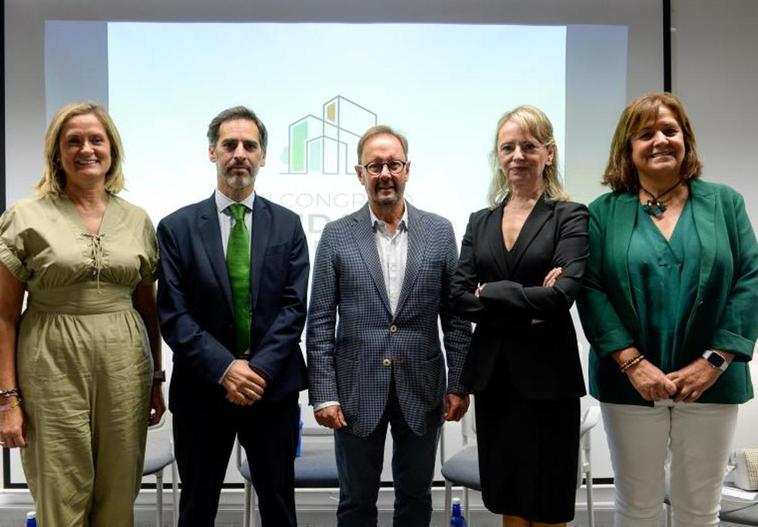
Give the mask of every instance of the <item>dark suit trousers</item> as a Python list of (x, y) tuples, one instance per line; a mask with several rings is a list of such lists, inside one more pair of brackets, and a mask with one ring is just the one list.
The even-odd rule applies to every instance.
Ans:
[(248, 407), (236, 406), (223, 399), (211, 401), (208, 405), (179, 408), (174, 412), (173, 429), (177, 462), (182, 484), (179, 521), (179, 527), (213, 527), (222, 486), (236, 435), (245, 450), (251, 471), (252, 482), (258, 497), (263, 527), (281, 527), (296, 526), (294, 491), (294, 459), (297, 441), (299, 416), (298, 397), (296, 392), (282, 401), (272, 402), (263, 400)]
[(408, 426), (398, 403), (394, 381), (390, 388), (390, 393), (383, 416), (375, 430), (366, 437), (361, 437), (339, 430), (335, 430), (335, 450), (340, 488), (340, 494), (337, 516), (337, 527), (376, 527), (378, 518), (377, 502), (383, 465), (384, 445), (389, 424), (393, 439), (392, 469), (395, 495), (393, 527), (427, 527), (430, 523), (432, 511), (431, 491), (435, 462), (435, 454), (441, 427), (430, 427), (424, 435), (416, 435)]

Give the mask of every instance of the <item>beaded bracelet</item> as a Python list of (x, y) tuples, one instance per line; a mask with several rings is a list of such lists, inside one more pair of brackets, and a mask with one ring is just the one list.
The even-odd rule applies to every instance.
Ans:
[(12, 396), (20, 397), (20, 392), (17, 388), (13, 388), (9, 390), (0, 390), (0, 396), (1, 398), (5, 398), (14, 397)]
[(624, 373), (630, 368), (641, 361), (645, 358), (643, 354), (639, 354), (634, 357), (630, 359), (623, 363), (620, 367), (620, 372)]
[(11, 403), (1, 404), (0, 407), (0, 412), (5, 412), (17, 407), (19, 407), (23, 399), (19, 398), (17, 400)]

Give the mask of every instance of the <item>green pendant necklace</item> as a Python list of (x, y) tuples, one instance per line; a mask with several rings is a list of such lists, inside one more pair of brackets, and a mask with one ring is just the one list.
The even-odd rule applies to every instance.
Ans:
[(642, 207), (644, 212), (649, 215), (657, 218), (661, 217), (667, 208), (666, 202), (660, 200), (675, 189), (685, 180), (679, 179), (674, 185), (657, 196), (645, 188), (640, 183), (640, 188), (651, 197), (642, 205)]

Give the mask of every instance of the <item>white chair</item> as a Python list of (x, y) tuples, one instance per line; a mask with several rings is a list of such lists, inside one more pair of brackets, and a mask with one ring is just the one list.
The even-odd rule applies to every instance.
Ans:
[(154, 475), (156, 479), (156, 523), (157, 527), (163, 527), (163, 474), (166, 467), (171, 465), (172, 475), (173, 516), (172, 525), (177, 526), (179, 501), (178, 494), (178, 474), (173, 449), (173, 442), (170, 426), (164, 424), (170, 420), (164, 417), (161, 423), (148, 429), (145, 457), (143, 468), (143, 476)]
[[(476, 433), (473, 416), (474, 406), (472, 398), (471, 407), (464, 418), (461, 426), (463, 441), (463, 448), (443, 462), (441, 471), (445, 481), (445, 510), (449, 511), (452, 506), (452, 486), (462, 486), (464, 490), (464, 516), (469, 517), (469, 489), (481, 491), (477, 447), (470, 444)], [(594, 527), (594, 510), (591, 463), (591, 429), (595, 427), (599, 421), (600, 415), (600, 408), (592, 405), (586, 412), (580, 424), (580, 446), (577, 475), (577, 488), (581, 487), (582, 481), (586, 480), (587, 511), (589, 527)], [(444, 442), (439, 450), (444, 457)]]
[(445, 480), (445, 515), (450, 513), (452, 502), (452, 489), (453, 485), (464, 487), (464, 517), (469, 518), (469, 489), (481, 491), (479, 472), (477, 445), (469, 443), (475, 440), (476, 432), (476, 426), (474, 417), (475, 405), (475, 397), (471, 397), (470, 407), (461, 421), (461, 429), (463, 448), (448, 459), (445, 459), (445, 439), (444, 426), (441, 434), (440, 449), (441, 472)]

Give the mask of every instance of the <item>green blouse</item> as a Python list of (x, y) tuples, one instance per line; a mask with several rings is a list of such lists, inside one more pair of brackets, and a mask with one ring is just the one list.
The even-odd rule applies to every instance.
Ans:
[(641, 331), (638, 346), (643, 354), (666, 373), (676, 370), (676, 356), (683, 343), (686, 323), (695, 304), (700, 266), (700, 243), (695, 226), (689, 199), (678, 220), (670, 240), (666, 239), (650, 218), (639, 205), (635, 225), (630, 241), (627, 261), (633, 302), (640, 321)]

